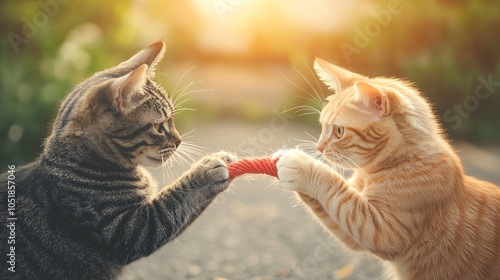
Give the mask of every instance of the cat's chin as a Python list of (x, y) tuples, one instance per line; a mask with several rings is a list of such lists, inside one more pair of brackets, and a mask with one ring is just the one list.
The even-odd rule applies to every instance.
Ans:
[(353, 170), (353, 166), (351, 166), (347, 164), (341, 160), (338, 159), (330, 156), (324, 155), (323, 154), (323, 158), (327, 160), (334, 166), (341, 169), (346, 170)]
[(168, 157), (166, 158), (150, 156), (146, 155), (142, 155), (138, 160), (138, 164), (145, 167), (156, 168), (158, 168), (162, 166), (168, 159)]
[(351, 171), (355, 169), (351, 166), (349, 166), (342, 164), (341, 164), (337, 162), (332, 162), (333, 166), (336, 166), (334, 167), (347, 171)]

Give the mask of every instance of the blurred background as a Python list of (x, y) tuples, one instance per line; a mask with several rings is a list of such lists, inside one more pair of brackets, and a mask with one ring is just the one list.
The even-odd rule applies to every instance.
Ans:
[[(3, 0), (0, 11), (0, 130), (3, 134), (0, 144), (0, 170), (5, 171), (7, 164), (20, 165), (31, 161), (40, 153), (42, 142), (61, 101), (74, 85), (96, 72), (124, 61), (137, 51), (162, 38), (167, 43), (167, 53), (158, 67), (156, 77), (171, 94), (182, 96), (183, 106), (197, 110), (185, 111), (176, 116), (176, 124), (182, 133), (190, 133), (191, 141), (203, 147), (206, 152), (225, 149), (244, 155), (266, 154), (284, 146), (292, 147), (318, 136), (317, 114), (304, 114), (297, 105), (318, 107), (318, 100), (328, 96), (328, 90), (319, 83), (311, 70), (314, 57), (321, 57), (352, 71), (371, 76), (395, 76), (413, 81), (435, 106), (435, 111), (463, 159), (469, 173), (499, 184), (500, 148), (500, 34), (500, 2), (493, 0), (457, 1), (351, 0), (175, 0), (87, 1), (55, 0), (25, 1)], [(291, 207), (296, 203), (286, 194), (266, 187), (274, 181), (259, 179), (251, 182), (235, 182), (234, 192), (230, 192), (197, 221), (180, 239), (144, 261), (140, 261), (123, 276), (127, 279), (213, 279), (221, 276), (230, 279), (357, 279), (381, 277), (381, 267), (376, 262), (345, 254), (338, 248), (328, 255), (329, 261), (309, 261), (321, 239), (328, 240), (327, 236), (303, 210)], [(154, 171), (159, 181), (168, 181), (188, 167), (172, 166), (172, 172)]]

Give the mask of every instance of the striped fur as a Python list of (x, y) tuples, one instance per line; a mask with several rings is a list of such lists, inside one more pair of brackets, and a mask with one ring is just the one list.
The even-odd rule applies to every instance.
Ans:
[(354, 170), (353, 176), (347, 181), (330, 167), (298, 150), (280, 152), (281, 158), (278, 162), (278, 174), (283, 187), (298, 192), (300, 198), (331, 233), (350, 250), (368, 252), (390, 263), (392, 275), (397, 279), (500, 279), (500, 187), (465, 175), (460, 160), (445, 138), (428, 102), (409, 84), (395, 79), (375, 78), (370, 79), (318, 60), (315, 67), (320, 76), (337, 93), (328, 98), (329, 102), (322, 110), (320, 119), (323, 129), (317, 147), (325, 158), (337, 165)]
[[(230, 154), (221, 153), (205, 157), (177, 180), (157, 193), (153, 192), (154, 184), (148, 172), (139, 165), (158, 166), (175, 152), (181, 141), (173, 122), (173, 104), (162, 89), (152, 81), (154, 67), (165, 48), (163, 42), (158, 42), (140, 52), (129, 60), (115, 67), (99, 73), (75, 87), (62, 104), (50, 135), (45, 141), (43, 153), (34, 163), (16, 170), (16, 184), (17, 221), (16, 230), (16, 273), (1, 269), (0, 279), (115, 279), (123, 266), (152, 253), (166, 243), (175, 238), (198, 217), (217, 195), (228, 187), (228, 174), (226, 163), (235, 159)], [(0, 178), (0, 201), (7, 201), (6, 187), (7, 173)], [(5, 222), (7, 217), (6, 203), (0, 203), (0, 218)], [(0, 246), (5, 265), (7, 243), (2, 241)], [(1, 240), (6, 241), (7, 230), (5, 226), (1, 228)]]

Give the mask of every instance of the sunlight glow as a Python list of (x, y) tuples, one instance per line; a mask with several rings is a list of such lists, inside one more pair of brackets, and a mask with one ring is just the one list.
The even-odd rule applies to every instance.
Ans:
[(250, 42), (256, 39), (267, 42), (272, 41), (278, 46), (286, 42), (288, 38), (295, 38), (299, 33), (320, 34), (326, 34), (338, 32), (345, 29), (349, 29), (349, 25), (354, 21), (355, 15), (359, 10), (358, 1), (323, 0), (296, 0), (292, 1), (282, 0), (191, 0), (196, 10), (204, 20), (199, 43), (205, 48), (217, 48), (224, 51), (243, 52), (249, 47)]

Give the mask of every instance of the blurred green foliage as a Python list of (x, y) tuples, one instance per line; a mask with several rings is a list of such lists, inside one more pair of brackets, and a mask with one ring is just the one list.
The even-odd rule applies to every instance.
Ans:
[[(380, 34), (366, 52), (352, 60), (356, 69), (368, 69), (368, 74), (406, 77), (414, 82), (425, 95), (436, 105), (435, 110), (446, 131), (452, 138), (485, 143), (498, 143), (500, 139), (500, 72), (500, 37), (498, 31), (500, 27), (500, 19), (497, 11), (500, 11), (500, 1), (402, 1), (402, 13), (394, 16), (394, 20)], [(477, 99), (475, 91), (480, 84), (484, 87), (479, 92), (490, 96), (483, 100)], [(479, 81), (490, 79), (494, 81), (489, 90)], [(458, 112), (457, 106), (462, 106), (464, 113)], [(478, 105), (474, 104), (474, 99), (478, 100)]]
[[(500, 19), (497, 11), (500, 11), (500, 1), (479, 0), (475, 1), (409, 1), (389, 0), (376, 2), (376, 6), (358, 18), (353, 26), (334, 36), (321, 37), (320, 44), (311, 44), (308, 49), (313, 49), (314, 56), (325, 58), (340, 66), (363, 75), (397, 77), (412, 81), (434, 105), (436, 114), (450, 138), (486, 144), (498, 144), (500, 140), (500, 58)], [(398, 13), (388, 13), (390, 4), (398, 3)], [(308, 72), (301, 61), (296, 61), (294, 65), (304, 72)], [(476, 88), (482, 86), (480, 91), (482, 98), (477, 98)], [(317, 122), (315, 117), (308, 117), (307, 120)], [(480, 81), (490, 81), (488, 87)]]
[[(135, 51), (166, 35), (169, 60), (188, 58), (200, 61), (215, 60), (242, 61), (253, 64), (280, 63), (303, 68), (302, 57), (322, 56), (344, 67), (363, 74), (406, 77), (414, 81), (436, 106), (436, 111), (451, 137), (498, 144), (500, 137), (500, 125), (498, 108), (500, 108), (499, 87), (468, 116), (460, 119), (462, 123), (454, 129), (456, 122), (443, 119), (444, 114), (456, 104), (463, 104), (480, 83), (477, 77), (492, 77), (492, 81), (500, 81), (500, 20), (498, 16), (500, 1), (400, 1), (401, 12), (391, 14), (387, 21), (379, 24), (379, 30), (373, 29), (365, 46), (355, 45), (356, 27), (365, 32), (369, 25), (376, 24), (381, 12), (388, 9), (389, 1), (363, 1), (374, 5), (370, 11), (361, 13), (350, 28), (333, 33), (303, 31), (294, 29), (273, 31), (273, 18), (259, 18), (269, 26), (261, 30), (266, 35), (256, 36), (248, 54), (233, 55), (207, 54), (196, 43), (199, 32), (206, 23), (196, 17), (196, 11), (190, 1), (114, 1), (110, 2), (91, 0), (78, 3), (66, 0), (25, 1), (5, 0), (1, 5), (0, 27), (2, 31), (0, 62), (1, 75), (0, 92), (0, 130), (4, 136), (0, 144), (0, 169), (7, 164), (22, 164), (32, 160), (41, 151), (40, 147), (60, 102), (73, 85), (95, 72), (112, 66), (125, 59)], [(357, 48), (348, 58), (340, 47), (343, 42)], [(286, 24), (281, 24), (279, 28), (286, 28)]]
[[(87, 77), (96, 71), (101, 70), (123, 59), (116, 51), (116, 47), (124, 47), (112, 36), (122, 23), (123, 14), (116, 10), (130, 8), (126, 1), (114, 5), (115, 9), (109, 10), (110, 5), (101, 1), (71, 2), (46, 1), (48, 8), (35, 1), (2, 1), (0, 24), (2, 31), (0, 65), (1, 72), (0, 97), (0, 130), (4, 136), (0, 145), (1, 157), (1, 165), (26, 163), (41, 152), (41, 144), (47, 133), (61, 101), (73, 85)], [(21, 41), (16, 40), (17, 36), (24, 37)]]

